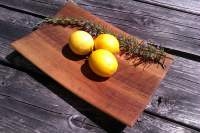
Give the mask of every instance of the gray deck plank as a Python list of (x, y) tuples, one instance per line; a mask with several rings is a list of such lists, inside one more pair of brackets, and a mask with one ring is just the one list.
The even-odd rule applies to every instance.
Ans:
[[(153, 98), (153, 102), (148, 106), (147, 111), (154, 112), (162, 116), (188, 124), (192, 126), (199, 127), (200, 125), (198, 119), (200, 119), (199, 112), (200, 114), (199, 107), (199, 102), (200, 98), (199, 93), (199, 89), (200, 85), (198, 80), (200, 73), (198, 69), (200, 65), (200, 63), (183, 58), (177, 57), (174, 64), (173, 63), (172, 68), (169, 72), (166, 78), (162, 82), (160, 87)], [(12, 17), (8, 17), (3, 20), (1, 20), (4, 26), (0, 26), (0, 30), (4, 34), (0, 34), (0, 38), (1, 42), (0, 56), (2, 60), (16, 66), (30, 70), (37, 71), (33, 66), (24, 59), (17, 54), (12, 54), (13, 50), (9, 47), (11, 42), (19, 37), (19, 35), (14, 33), (21, 33), (21, 36), (26, 34), (30, 32), (34, 24), (29, 24), (29, 22), (36, 23), (42, 20), (35, 17), (30, 17), (30, 15), (15, 12), (15, 14), (11, 11), (6, 9), (0, 8), (0, 11), (7, 11), (7, 16), (12, 15)], [(161, 100), (158, 107), (159, 98)], [(11, 22), (15, 19), (15, 23)], [(6, 22), (8, 26), (4, 25)], [(2, 28), (8, 30), (1, 30)], [(24, 25), (25, 22), (28, 25)], [(12, 18), (11, 20), (8, 18)]]
[(159, 5), (157, 6), (162, 6), (164, 7), (173, 9), (189, 13), (200, 15), (200, 1), (196, 0), (183, 0), (179, 1), (175, 0), (139, 0), (137, 1), (146, 2), (152, 4)]
[[(154, 112), (159, 115), (164, 116), (171, 119), (185, 123), (191, 126), (199, 127), (199, 120), (198, 122), (199, 116), (199, 102), (198, 104), (199, 98), (199, 82), (198, 80), (200, 73), (198, 69), (200, 64), (197, 62), (182, 58), (177, 58), (168, 75), (165, 79), (161, 84), (160, 89), (156, 93), (156, 94), (153, 98), (153, 102), (147, 107), (147, 111)], [(0, 52), (0, 58), (4, 61), (6, 61), (6, 57), (13, 51), (9, 46), (10, 42), (30, 32), (32, 28), (35, 24), (41, 20), (41, 19), (26, 14), (14, 12), (3, 8), (0, 8), (0, 17), (2, 13), (3, 14), (0, 18), (1, 25), (0, 26), (1, 31), (0, 38), (1, 47)], [(30, 69), (27, 67), (27, 63), (22, 62), (21, 57), (15, 56), (12, 60), (13, 65), (16, 65), (23, 68)]]
[(35, 14), (43, 16), (49, 16), (49, 15), (51, 16), (55, 14), (60, 8), (60, 7), (64, 5), (66, 1), (64, 0), (19, 0), (21, 1), (15, 0), (1, 0), (0, 3), (0, 5), (7, 6), (13, 8), (14, 8), (25, 11)]
[(200, 62), (198, 62), (186, 59), (179, 57), (177, 57), (163, 81), (161, 83), (159, 88), (156, 92), (152, 99), (152, 102), (148, 105), (146, 110), (157, 113), (158, 114), (174, 120), (194, 126), (198, 128), (200, 127), (200, 101), (200, 68)]
[[(97, 112), (89, 105), (62, 88), (53, 81), (51, 79), (39, 76), (35, 76), (4, 66), (0, 65), (0, 127), (0, 131), (8, 133), (9, 132), (13, 133), (17, 132), (24, 133), (30, 132), (40, 133), (38, 132), (47, 133), (93, 133), (91, 132), (99, 133), (103, 133), (107, 131), (112, 132), (116, 132), (136, 133), (155, 132), (164, 133), (173, 131), (177, 131), (189, 133), (197, 133), (198, 131), (170, 122), (148, 114), (144, 113), (133, 128), (125, 127), (118, 123), (108, 121), (109, 119), (97, 111)], [(101, 127), (105, 122), (106, 126), (104, 131), (99, 125), (94, 123), (86, 117), (89, 114), (92, 120), (97, 120), (101, 121)], [(88, 114), (85, 116), (80, 113)], [(118, 129), (119, 126), (123, 127)], [(78, 112), (76, 109), (78, 106)]]
[[(105, 132), (102, 128), (97, 128), (97, 125), (91, 124), (90, 120), (87, 120), (89, 124), (83, 123), (83, 119), (87, 118), (82, 115), (75, 109), (69, 104), (60, 98), (58, 96), (26, 74), (16, 70), (8, 68), (9, 67), (0, 66), (1, 78), (0, 82), (4, 82), (4, 85), (0, 87), (0, 104), (1, 102), (0, 109), (0, 124), (1, 130), (6, 132), (9, 131), (24, 133), (28, 132), (32, 132), (39, 133), (37, 132), (52, 133), (66, 133), (75, 132), (79, 133), (80, 132), (87, 133), (93, 130), (98, 133), (101, 132)], [(80, 127), (82, 123), (86, 128)], [(90, 128), (92, 129), (87, 129), (87, 127)]]
[[(158, 44), (168, 48), (177, 50), (197, 55), (200, 55), (200, 33), (199, 35), (200, 26), (199, 22), (200, 20), (199, 16), (165, 8), (149, 4), (136, 1), (128, 0), (124, 1), (116, 0), (105, 1), (83, 0), (75, 0), (78, 4), (90, 11), (94, 14), (100, 17), (122, 29), (130, 33), (143, 39), (152, 40)], [(44, 16), (51, 16), (57, 12), (64, 4), (66, 0), (57, 0), (59, 1), (51, 0), (47, 1), (41, 0), (33, 0), (29, 2), (24, 0), (20, 1), (12, 0), (13, 1), (7, 0), (2, 0), (0, 3), (1, 5), (5, 5), (10, 7), (36, 14)]]
[(117, 0), (104, 1), (86, 0), (78, 0), (77, 2), (83, 7), (91, 12), (96, 15), (111, 23), (129, 33), (139, 37), (146, 40), (151, 40), (159, 45), (172, 49), (189, 53), (191, 54), (200, 55), (200, 33), (199, 35), (200, 27), (199, 23), (200, 19), (199, 16), (194, 15), (181, 12), (151, 5), (144, 3), (139, 2), (130, 0), (123, 1)]

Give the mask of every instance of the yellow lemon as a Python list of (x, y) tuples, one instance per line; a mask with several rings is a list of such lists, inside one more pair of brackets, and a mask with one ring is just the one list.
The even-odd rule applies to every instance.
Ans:
[(110, 51), (103, 49), (98, 49), (100, 50), (93, 51), (89, 57), (89, 65), (92, 71), (98, 75), (104, 77), (109, 77), (114, 74), (117, 70), (118, 66), (118, 63), (116, 58)]
[(85, 55), (92, 51), (94, 46), (94, 41), (91, 35), (88, 33), (84, 31), (79, 30), (74, 32), (70, 35), (69, 42), (69, 46), (72, 51), (76, 54), (81, 55)]
[(119, 46), (119, 42), (116, 37), (110, 34), (100, 34), (95, 40), (95, 47), (96, 51), (98, 49), (106, 49), (115, 54), (119, 52), (120, 51)]

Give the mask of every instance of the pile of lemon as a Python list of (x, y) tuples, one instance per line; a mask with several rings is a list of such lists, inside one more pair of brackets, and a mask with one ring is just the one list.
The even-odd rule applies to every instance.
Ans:
[(115, 56), (119, 51), (119, 42), (116, 37), (110, 34), (101, 34), (94, 39), (93, 38), (90, 34), (84, 31), (79, 30), (74, 32), (70, 35), (69, 42), (69, 46), (72, 51), (76, 54), (81, 55), (86, 55), (90, 53), (88, 61), (89, 63), (89, 65), (92, 71), (98, 75), (104, 77), (109, 77), (113, 75), (117, 70), (118, 66), (118, 64), (117, 60)]

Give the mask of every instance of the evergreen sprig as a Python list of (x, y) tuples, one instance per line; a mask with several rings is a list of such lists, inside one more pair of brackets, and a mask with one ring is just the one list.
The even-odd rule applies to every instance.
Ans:
[(150, 64), (152, 63), (160, 65), (163, 69), (166, 67), (165, 64), (165, 59), (168, 58), (162, 47), (156, 45), (152, 42), (139, 41), (139, 40), (132, 36), (127, 37), (126, 35), (119, 35), (107, 30), (107, 29), (100, 25), (93, 23), (90, 21), (85, 19), (79, 18), (46, 18), (43, 22), (51, 24), (58, 25), (74, 27), (79, 28), (77, 29), (85, 31), (87, 32), (93, 36), (94, 38), (101, 34), (106, 33), (112, 34), (112, 35), (116, 36), (119, 41), (121, 54), (125, 55), (126, 59), (135, 62), (132, 64), (136, 65), (143, 64), (141, 63)]

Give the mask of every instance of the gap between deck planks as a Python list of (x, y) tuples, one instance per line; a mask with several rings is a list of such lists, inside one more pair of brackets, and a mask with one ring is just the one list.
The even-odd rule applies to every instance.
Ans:
[(130, 0), (124, 2), (116, 0), (108, 1), (81, 0), (77, 2), (85, 8), (92, 12), (96, 15), (101, 17), (107, 21), (115, 25), (129, 33), (130, 33), (144, 39), (150, 39), (155, 42), (165, 47), (193, 54), (199, 55), (199, 50), (194, 50), (199, 48), (200, 39), (199, 28), (200, 27), (197, 20), (200, 20), (198, 16), (186, 14), (184, 13), (171, 10), (143, 3), (130, 1)]
[(135, 0), (138, 1), (143, 2), (159, 6), (167, 8), (174, 10), (180, 11), (191, 14), (198, 15), (200, 16), (200, 8), (199, 10), (200, 1), (196, 0), (183, 0), (179, 1), (175, 0), (164, 0), (166, 1), (160, 0)]
[[(0, 127), (0, 131), (13, 132), (27, 133), (28, 132), (45, 132), (52, 133), (59, 132), (57, 133), (66, 132), (87, 133), (92, 132), (101, 133), (109, 131), (109, 128), (105, 131), (97, 125), (92, 122), (82, 114), (75, 110), (78, 106), (78, 110), (89, 115), (97, 120), (102, 120), (102, 123), (106, 122), (105, 123), (110, 129), (110, 132), (115, 130), (117, 127), (122, 126), (122, 128), (115, 131), (116, 132), (122, 131), (127, 133), (136, 132), (157, 132), (161, 133), (170, 132), (180, 132), (197, 133), (197, 131), (179, 125), (156, 117), (148, 114), (144, 113), (133, 128), (128, 128), (123, 129), (123, 125), (118, 125), (120, 124), (114, 122), (110, 123), (107, 118), (102, 118), (106, 116), (96, 113), (91, 109), (89, 105), (72, 94), (47, 77), (38, 75), (33, 75), (22, 72), (5, 66), (0, 65)], [(71, 106), (76, 106), (75, 109)], [(63, 99), (59, 98), (62, 97)]]
[[(12, 31), (11, 33), (13, 33)], [(32, 19), (32, 21), (33, 21), (33, 20)], [(9, 35), (8, 34), (8, 36), (9, 36)]]
[[(118, 27), (123, 29), (128, 32), (137, 36), (144, 39), (151, 39), (157, 43), (169, 48), (197, 55), (200, 55), (199, 44), (200, 40), (200, 36), (199, 31), (200, 24), (198, 23), (200, 20), (199, 16), (186, 13), (148, 4), (130, 0), (123, 1), (115, 0), (105, 1), (83, 0), (74, 0), (79, 4), (90, 11), (93, 11), (94, 14), (101, 17), (107, 21), (112, 23)], [(63, 6), (66, 0), (59, 0), (56, 2), (53, 0), (48, 1), (40, 0), (33, 0), (29, 2), (22, 0), (21, 2), (14, 0), (15, 1), (6, 0), (2, 0), (0, 3), (1, 4), (8, 6), (31, 13), (38, 14), (44, 16), (53, 16), (59, 8)], [(47, 3), (51, 3), (48, 5)]]
[[(161, 102), (163, 98), (164, 99), (166, 99), (161, 97)], [(184, 61), (187, 62), (187, 61), (188, 60)], [(198, 62), (197, 65), (198, 67)], [(195, 85), (194, 87), (196, 88)], [(15, 36), (14, 34), (13, 36)], [(166, 101), (168, 101), (167, 99)], [(179, 71), (180, 71), (180, 70), (179, 69)], [(197, 72), (198, 72), (198, 71), (197, 70)], [(197, 74), (197, 76), (198, 76), (198, 75)], [(198, 87), (198, 86), (197, 85), (197, 87)], [(169, 97), (169, 99), (170, 99), (170, 98)], [(164, 103), (165, 103), (165, 102), (164, 101)]]

